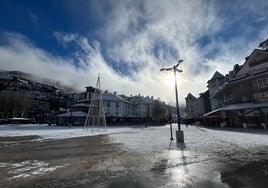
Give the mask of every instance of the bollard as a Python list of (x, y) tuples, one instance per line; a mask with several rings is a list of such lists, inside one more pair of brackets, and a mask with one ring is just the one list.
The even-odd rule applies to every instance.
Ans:
[(264, 129), (268, 129), (267, 128), (265, 123), (261, 123), (261, 125), (262, 125)]
[(243, 123), (243, 128), (245, 128), (246, 130), (247, 126), (246, 123)]
[(184, 135), (183, 131), (176, 131), (176, 138), (177, 142), (184, 142)]

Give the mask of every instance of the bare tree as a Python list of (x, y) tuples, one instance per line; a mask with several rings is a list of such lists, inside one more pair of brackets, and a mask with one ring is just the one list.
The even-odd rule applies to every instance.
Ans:
[(166, 107), (165, 103), (158, 101), (160, 100), (155, 100), (154, 103), (153, 113), (153, 117), (156, 121), (157, 122), (164, 122), (166, 119)]
[(0, 93), (0, 104), (1, 102), (0, 111), (3, 119), (4, 118), (9, 118), (11, 114), (12, 118), (13, 117), (20, 115), (23, 117), (24, 117), (26, 112), (32, 107), (33, 101), (32, 97), (28, 94), (23, 92), (17, 91), (5, 91)]

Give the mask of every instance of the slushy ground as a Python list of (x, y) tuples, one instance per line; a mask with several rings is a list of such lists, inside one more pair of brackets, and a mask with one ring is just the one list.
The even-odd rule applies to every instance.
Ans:
[[(0, 187), (7, 187), (267, 187), (268, 183), (268, 131), (264, 130), (208, 128), (195, 126), (180, 126), (184, 132), (185, 142), (179, 143), (170, 140), (170, 125), (151, 127), (140, 126), (120, 127), (108, 127), (107, 131), (101, 128), (84, 130), (83, 127), (62, 127), (42, 125), (0, 125)], [(173, 138), (178, 125), (173, 124)]]

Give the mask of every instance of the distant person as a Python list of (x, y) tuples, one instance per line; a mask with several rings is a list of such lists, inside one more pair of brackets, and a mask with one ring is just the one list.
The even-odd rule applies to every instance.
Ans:
[(168, 123), (171, 124), (172, 124), (172, 115), (170, 113), (167, 117)]
[(192, 117), (191, 119), (187, 119), (185, 122), (186, 127), (188, 128), (188, 125), (191, 125), (194, 121), (194, 119)]

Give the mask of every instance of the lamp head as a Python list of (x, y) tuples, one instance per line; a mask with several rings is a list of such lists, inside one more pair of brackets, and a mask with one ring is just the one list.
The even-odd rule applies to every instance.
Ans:
[(181, 63), (185, 60), (178, 60), (178, 62), (176, 66), (174, 67), (178, 67), (180, 63)]

